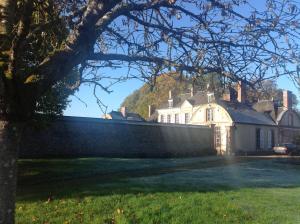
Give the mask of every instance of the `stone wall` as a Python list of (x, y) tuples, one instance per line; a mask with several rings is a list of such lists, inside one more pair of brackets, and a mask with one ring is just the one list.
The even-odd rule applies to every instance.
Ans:
[(214, 154), (213, 147), (213, 134), (211, 128), (202, 126), (166, 124), (126, 121), (115, 121), (96, 118), (63, 117), (54, 122), (47, 128), (41, 129), (31, 128), (27, 127), (21, 140), (20, 158), (71, 157), (94, 156), (121, 157), (172, 157), (195, 156)]

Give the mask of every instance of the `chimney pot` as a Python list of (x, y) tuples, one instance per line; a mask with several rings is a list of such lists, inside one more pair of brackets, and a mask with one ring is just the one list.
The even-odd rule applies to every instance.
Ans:
[(169, 99), (172, 99), (172, 92), (173, 91), (169, 90)]

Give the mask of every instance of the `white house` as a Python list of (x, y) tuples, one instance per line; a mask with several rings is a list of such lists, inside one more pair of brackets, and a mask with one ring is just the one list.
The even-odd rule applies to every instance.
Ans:
[(209, 92), (199, 92), (195, 93), (192, 88), (191, 93), (178, 96), (173, 98), (171, 90), (169, 93), (169, 99), (167, 103), (156, 110), (158, 122), (167, 123), (173, 123), (199, 125), (205, 125), (214, 126), (214, 134), (215, 148), (219, 154), (230, 154), (238, 152), (249, 152), (270, 150), (276, 143), (291, 142), (295, 134), (300, 134), (300, 117), (292, 108), (291, 94), (288, 90), (283, 92), (283, 106), (273, 101), (260, 101), (251, 105), (246, 102), (246, 93), (244, 84), (239, 82), (237, 90), (230, 89), (224, 94), (222, 99), (216, 99), (213, 93)]

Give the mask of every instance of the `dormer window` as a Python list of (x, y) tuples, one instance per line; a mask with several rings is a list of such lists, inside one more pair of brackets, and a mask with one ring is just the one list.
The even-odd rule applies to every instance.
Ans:
[(169, 113), (167, 116), (167, 123), (171, 123), (171, 115)]
[(214, 112), (213, 109), (214, 108), (207, 108), (206, 111), (206, 121), (213, 121), (214, 119), (214, 113), (212, 112)]
[(214, 93), (207, 93), (207, 97), (208, 103), (210, 103), (214, 101), (215, 100), (214, 95)]
[(185, 113), (185, 124), (188, 124), (190, 118), (189, 113)]

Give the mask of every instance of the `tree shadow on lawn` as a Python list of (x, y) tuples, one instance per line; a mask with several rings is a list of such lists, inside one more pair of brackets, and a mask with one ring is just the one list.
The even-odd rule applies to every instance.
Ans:
[[(231, 157), (227, 158), (219, 157), (209, 157), (211, 158), (185, 159), (169, 159), (165, 160), (145, 159), (94, 159), (63, 161), (26, 161), (20, 164), (20, 179), (18, 189), (18, 201), (30, 201), (30, 202), (47, 200), (49, 197), (57, 199), (72, 198), (82, 198), (88, 196), (101, 196), (133, 194), (145, 194), (161, 192), (213, 192), (234, 190), (244, 188), (295, 188), (300, 187), (300, 159), (281, 158), (275, 159), (266, 159)], [(31, 174), (22, 176), (22, 172)], [(42, 172), (38, 172), (40, 166)], [(63, 168), (66, 170), (58, 171)]]

